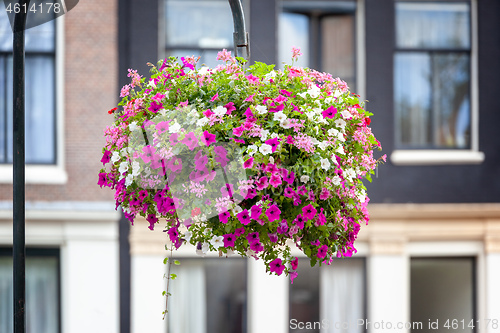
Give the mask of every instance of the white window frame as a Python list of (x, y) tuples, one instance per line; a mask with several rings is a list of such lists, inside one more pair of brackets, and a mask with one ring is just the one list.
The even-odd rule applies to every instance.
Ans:
[[(35, 165), (27, 164), (25, 168), (25, 180), (27, 184), (65, 184), (68, 180), (68, 176), (65, 169), (64, 142), (64, 43), (65, 39), (64, 30), (64, 14), (55, 19), (56, 33), (55, 60), (55, 67), (56, 81), (55, 85), (56, 107), (56, 163), (52, 165)], [(13, 184), (13, 164), (0, 165), (0, 184)]]
[(416, 150), (408, 150), (404, 149), (394, 150), (390, 157), (391, 162), (396, 165), (439, 165), (462, 164), (479, 164), (483, 162), (485, 158), (484, 153), (479, 150), (479, 109), (478, 74), (478, 23), (477, 0), (470, 0), (471, 16), (471, 61), (470, 65), (471, 81), (471, 148), (463, 150), (459, 149), (432, 150), (428, 149)]

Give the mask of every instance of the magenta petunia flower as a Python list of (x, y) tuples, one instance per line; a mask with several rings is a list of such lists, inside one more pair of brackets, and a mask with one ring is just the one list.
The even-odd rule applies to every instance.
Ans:
[(195, 136), (194, 132), (189, 132), (181, 142), (188, 146), (188, 148), (192, 151), (194, 148), (198, 146), (198, 143), (196, 135)]
[(288, 230), (288, 224), (286, 219), (283, 219), (280, 223), (277, 229), (277, 233), (281, 234), (285, 234)]
[(219, 213), (219, 218), (220, 222), (226, 224), (228, 221), (228, 219), (230, 215), (228, 211), (224, 211), (224, 212)]
[(252, 75), (245, 76), (250, 83), (253, 84), (258, 84), (260, 79), (257, 77), (251, 74)]
[(285, 176), (284, 177), (284, 181), (285, 181), (289, 184), (291, 185), (295, 179), (295, 173), (292, 171), (291, 171)]
[(245, 232), (245, 228), (243, 227), (239, 227), (241, 228), (236, 228), (235, 232), (234, 233), (235, 236), (238, 237), (244, 234)]
[(194, 64), (191, 64), (188, 60), (183, 57), (181, 57), (181, 60), (183, 64), (183, 66), (192, 70), (194, 70), (195, 69), (193, 65)]
[(246, 209), (237, 214), (238, 221), (239, 220), (243, 225), (247, 225), (251, 222), (248, 210)]
[(317, 257), (320, 258), (324, 258), (326, 255), (328, 250), (328, 246), (326, 245), (322, 245), (318, 250)]
[(154, 230), (154, 226), (155, 224), (158, 220), (158, 218), (156, 218), (155, 214), (148, 214), (148, 217), (147, 215), (146, 219), (149, 223), (150, 224), (148, 228), (151, 230)]
[(291, 282), (292, 285), (294, 280), (298, 275), (298, 273), (294, 271), (290, 272), (289, 271), (289, 275)]
[(286, 143), (291, 145), (294, 144), (295, 141), (291, 135), (288, 135), (286, 141)]
[(264, 250), (264, 246), (259, 242), (261, 241), (257, 241), (250, 244), (250, 249), (254, 251), (256, 253), (258, 253)]
[(289, 187), (286, 187), (284, 192), (284, 196), (289, 198), (293, 198), (296, 193), (295, 192), (292, 188), (288, 186)]
[(322, 190), (319, 197), (321, 200), (325, 200), (329, 198), (330, 197), (330, 193), (328, 189), (326, 188), (322, 188)]
[(168, 232), (169, 237), (172, 242), (176, 242), (177, 238), (178, 240), (179, 235), (178, 231), (176, 227), (172, 227), (168, 230), (167, 234)]
[(302, 208), (303, 214), (306, 219), (312, 220), (315, 216), (317, 212), (317, 210), (310, 204)]
[(279, 219), (280, 217), (281, 211), (276, 204), (273, 204), (267, 209), (265, 213), (268, 218), (270, 222), (272, 222)]
[(272, 138), (274, 139), (270, 139), (266, 141), (264, 142), (272, 147), (272, 150), (273, 154), (276, 150), (279, 144), (278, 138)]
[(143, 154), (138, 155), (143, 159), (144, 163), (148, 163), (152, 160), (154, 155), (155, 155), (156, 149), (150, 145), (148, 145), (142, 148)]
[(300, 213), (293, 222), (300, 228), (298, 229), (303, 229), (304, 227), (305, 220), (303, 216)]
[(233, 102), (230, 102), (224, 106), (227, 110), (226, 114), (229, 115), (231, 115), (232, 111), (235, 111), (236, 109), (236, 107), (235, 107)]
[(238, 137), (239, 137), (243, 134), (244, 130), (244, 126), (243, 125), (235, 128), (233, 128), (233, 134)]
[(294, 271), (295, 270), (298, 268), (298, 257), (295, 257), (293, 261), (291, 261), (291, 267)]
[(261, 207), (257, 205), (253, 205), (251, 208), (251, 218), (255, 220), (259, 219), (260, 216), (262, 212), (262, 208)]
[(169, 139), (171, 146), (176, 146), (179, 141), (178, 140), (178, 134), (176, 133), (174, 133), (169, 136)]
[(155, 127), (158, 132), (158, 134), (162, 134), (166, 132), (169, 128), (169, 123), (166, 121), (162, 121), (157, 124), (156, 125)]
[(208, 109), (202, 113), (208, 118), (215, 113), (213, 112), (209, 109)]
[(211, 102), (215, 102), (214, 101), (219, 99), (218, 93), (217, 93), (211, 98)]
[(157, 113), (163, 106), (164, 105), (160, 102), (152, 101), (148, 110), (153, 113)]
[[(257, 194), (257, 193), (256, 189), (249, 189), (246, 194), (245, 197), (245, 199), (253, 199)], [(243, 194), (242, 195), (243, 197)]]
[(262, 190), (268, 186), (268, 178), (265, 176), (257, 180), (256, 181), (255, 183), (258, 191)]
[(327, 109), (322, 112), (323, 118), (333, 118), (337, 112), (337, 109), (335, 107), (331, 106), (327, 108)]
[(276, 243), (277, 243), (278, 239), (278, 237), (276, 233), (270, 234), (272, 233), (268, 233), (268, 236), (271, 242)]
[(244, 162), (243, 167), (245, 169), (247, 169), (252, 168), (254, 160), (254, 159), (255, 158), (251, 157), (249, 159)]
[(252, 232), (254, 233), (249, 233), (246, 238), (249, 243), (259, 242), (260, 240), (259, 233), (257, 232)]
[(269, 182), (274, 188), (276, 188), (282, 184), (282, 180), (280, 176), (276, 174), (273, 174)]
[(233, 247), (236, 245), (234, 244), (236, 239), (234, 234), (226, 234), (222, 237), (224, 237), (224, 247)]
[(99, 173), (98, 186), (99, 184), (102, 189), (102, 186), (108, 186), (107, 181), (107, 173)]
[(281, 259), (279, 258), (277, 258), (271, 262), (270, 265), (270, 272), (273, 273), (273, 272), (277, 274), (278, 276), (281, 275), (285, 267), (283, 264)]
[(211, 144), (216, 142), (216, 135), (214, 134), (209, 133), (208, 131), (204, 131), (203, 134), (204, 143), (208, 146)]
[(250, 108), (246, 108), (248, 109), (242, 114), (244, 115), (248, 118), (253, 118), (254, 116), (254, 115), (251, 110)]
[(299, 186), (297, 192), (300, 195), (305, 195), (307, 192), (306, 187), (302, 185), (303, 186)]
[(244, 101), (245, 102), (253, 102), (253, 98), (255, 94), (251, 94), (253, 95), (249, 95)]
[(102, 158), (101, 161), (103, 164), (104, 165), (110, 161), (112, 155), (110, 151), (106, 150), (104, 153)]
[(208, 162), (208, 156), (204, 155), (200, 155), (197, 159), (195, 156), (195, 167), (197, 170), (201, 170), (206, 169), (206, 165)]

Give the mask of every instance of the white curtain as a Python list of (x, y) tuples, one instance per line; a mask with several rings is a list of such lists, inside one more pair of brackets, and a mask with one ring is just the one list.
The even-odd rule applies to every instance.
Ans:
[(322, 333), (358, 333), (363, 332), (363, 327), (356, 324), (358, 319), (364, 319), (364, 261), (355, 259), (348, 259), (344, 260), (335, 260), (331, 266), (327, 266), (321, 269), (320, 282), (321, 291), (320, 298), (320, 305), (321, 311), (320, 318), (328, 320), (329, 324), (327, 328), (321, 330)]
[[(59, 315), (58, 303), (59, 305), (58, 294), (59, 285), (58, 276), (58, 267), (57, 258), (51, 257), (41, 257), (37, 258), (26, 258), (26, 333), (54, 333), (58, 332)], [(13, 262), (11, 257), (0, 258), (0, 333), (8, 333), (13, 332)]]
[(207, 322), (206, 318), (207, 314), (206, 303), (206, 281), (204, 266), (197, 261), (190, 264), (187, 260), (181, 262), (181, 266), (175, 266), (175, 268), (178, 279), (172, 280), (170, 286), (170, 292), (172, 295), (169, 300), (167, 320), (168, 320), (168, 333), (206, 333)]

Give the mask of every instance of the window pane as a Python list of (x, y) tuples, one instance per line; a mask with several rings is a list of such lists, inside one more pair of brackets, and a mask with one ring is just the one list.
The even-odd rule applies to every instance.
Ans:
[[(26, 259), (26, 324), (27, 332), (34, 333), (54, 333), (59, 331), (59, 284), (58, 261), (58, 257), (31, 257)], [(13, 262), (11, 257), (2, 256), (0, 259), (0, 332), (13, 332), (13, 301), (13, 273), (12, 269)]]
[(442, 329), (447, 320), (458, 319), (459, 321), (464, 320), (466, 327), (462, 327), (461, 321), (458, 327), (452, 331), (456, 332), (473, 332), (472, 328), (468, 327), (468, 323), (475, 318), (474, 313), (474, 258), (411, 258), (411, 321), (424, 323), (423, 328), (414, 331), (420, 333), (433, 332), (437, 331), (430, 329), (426, 323), (439, 320), (439, 328)]
[[(330, 266), (324, 266), (321, 270), (321, 317), (328, 320), (328, 328), (320, 332), (323, 333), (360, 333), (365, 331), (363, 325), (356, 325), (359, 319), (366, 318), (364, 311), (365, 305), (365, 296), (364, 259), (359, 259), (352, 258), (335, 260)], [(347, 325), (342, 326), (343, 323), (351, 323)]]
[(347, 83), (352, 91), (355, 91), (354, 82), (355, 84), (355, 50), (354, 15), (335, 15), (325, 17), (321, 20), (322, 50), (322, 71), (332, 74), (333, 77), (339, 77)]
[(306, 15), (282, 12), (279, 16), (279, 35), (278, 64), (279, 68), (283, 68), (282, 62), (284, 62), (291, 65), (292, 57), (292, 47), (299, 47), (303, 55), (299, 57), (298, 61), (293, 64), (302, 67), (309, 67), (309, 19)]
[[(6, 112), (5, 107), (6, 103), (5, 96), (5, 80), (0, 79), (0, 163), (6, 163), (6, 139), (5, 135), (6, 127)], [(0, 78), (5, 78), (5, 57), (1, 56), (0, 59)]]
[[(55, 47), (55, 42), (54, 38), (55, 34), (55, 21), (51, 20), (41, 25), (36, 26), (25, 31), (25, 46), (26, 52), (33, 52), (37, 51), (44, 52), (48, 51), (49, 52), (54, 51)], [(6, 12), (0, 13), (0, 51), (12, 51), (13, 39), (13, 35), (9, 20)], [(48, 13), (46, 12), (43, 13), (39, 12), (35, 15), (28, 15), (28, 20), (34, 19), (43, 21), (47, 15), (53, 16), (53, 12)]]
[[(167, 47), (184, 46), (188, 46), (204, 48), (227, 48), (233, 46), (233, 23), (231, 10), (227, 1), (218, 0), (196, 0), (190, 1), (182, 0), (166, 0), (165, 5), (166, 43)], [(189, 18), (188, 22), (185, 18)]]
[(394, 89), (397, 143), (400, 147), (409, 145), (422, 147), (430, 145), (432, 141), (430, 124), (431, 118), (431, 88), (432, 84), (431, 71), (431, 60), (429, 55), (425, 53), (396, 53), (394, 61)]
[(401, 147), (423, 148), (427, 147), (442, 148), (470, 148), (470, 101), (469, 54), (454, 54), (404, 53), (400, 52), (395, 54), (394, 89), (397, 144)]
[[(54, 90), (55, 84), (54, 61), (53, 57), (49, 56), (31, 56), (27, 55), (25, 61), (26, 67), (25, 90), (26, 88), (25, 115), (26, 137), (25, 136), (26, 153), (26, 163), (55, 163), (55, 111)], [(8, 162), (12, 164), (12, 85), (8, 84), (7, 94), (8, 126), (7, 130), (8, 138)], [(12, 57), (8, 59), (7, 78), (8, 82), (12, 82)]]
[(398, 47), (403, 48), (470, 48), (470, 19), (469, 6), (464, 3), (396, 3), (396, 42)]
[(173, 266), (172, 272), (177, 274), (177, 278), (171, 282), (171, 297), (168, 304), (169, 310), (168, 319), (168, 333), (193, 333), (246, 332), (246, 259), (206, 258), (204, 259), (181, 259), (181, 266)]
[[(289, 312), (290, 320), (295, 320), (297, 323), (320, 323), (320, 269), (318, 266), (310, 267), (310, 259), (299, 259), (299, 263), (297, 271), (298, 275), (294, 280), (293, 284), (290, 285), (289, 290)], [(289, 332), (291, 333), (304, 332), (319, 332), (320, 325), (318, 324), (317, 325), (316, 329), (306, 330), (295, 329), (291, 325)]]

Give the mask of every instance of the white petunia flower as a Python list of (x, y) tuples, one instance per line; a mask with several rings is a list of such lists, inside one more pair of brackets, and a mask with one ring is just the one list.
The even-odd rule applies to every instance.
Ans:
[(345, 178), (349, 180), (349, 181), (353, 181), (351, 180), (356, 177), (356, 173), (355, 173), (354, 169), (350, 168), (346, 170), (345, 170), (343, 174)]
[(262, 141), (266, 141), (269, 134), (269, 130), (262, 130), (260, 134), (260, 137)]
[(325, 159), (321, 159), (320, 158), (321, 168), (325, 170), (329, 170), (331, 165), (328, 159), (324, 158)]
[(217, 106), (219, 107), (216, 107), (213, 111), (215, 114), (219, 116), (224, 115), (226, 114), (227, 110), (226, 108), (222, 106)]
[(120, 160), (120, 155), (118, 151), (114, 151), (111, 158), (111, 162), (115, 163), (116, 162), (119, 160)]
[(343, 118), (348, 119), (352, 118), (353, 117), (351, 113), (349, 111), (345, 110), (346, 111), (342, 111), (341, 114)]
[(127, 163), (126, 161), (121, 163), (120, 162), (119, 170), (118, 170), (120, 174), (122, 174), (127, 171), (128, 171), (129, 167), (128, 161)]
[(148, 87), (154, 88), (152, 89), (156, 88), (156, 83), (155, 85), (154, 80), (150, 80), (148, 85), (150, 86)]
[(340, 154), (344, 154), (345, 155), (344, 147), (341, 145), (336, 149), (336, 152)]
[(242, 206), (236, 205), (235, 205), (233, 209), (233, 215), (235, 215), (235, 216), (244, 210), (240, 207)]
[(329, 146), (329, 142), (325, 141), (323, 141), (319, 143), (318, 146), (320, 148), (323, 150), (324, 150)]
[(280, 126), (285, 129), (288, 129), (292, 127), (292, 123), (290, 119), (286, 118), (286, 119), (281, 122), (280, 121)]
[(259, 106), (255, 106), (257, 107), (255, 108), (258, 114), (264, 114), (268, 112), (267, 107), (263, 105), (257, 105)]
[(260, 146), (259, 150), (263, 155), (267, 155), (271, 153), (272, 153), (272, 146), (264, 143)]
[(258, 151), (258, 147), (255, 145), (251, 145), (249, 146), (248, 146), (247, 150), (248, 154), (252, 156), (253, 155)]
[(169, 133), (173, 134), (174, 133), (178, 133), (180, 131), (181, 127), (177, 122), (175, 123), (169, 127)]
[(339, 90), (335, 90), (334, 95), (332, 95), (336, 98), (337, 98), (342, 95), (342, 92)]
[(215, 249), (219, 249), (219, 248), (224, 246), (224, 237), (222, 236), (218, 236), (214, 235), (210, 241), (210, 243)]
[(132, 176), (134, 176), (134, 177), (139, 175), (140, 165), (138, 161), (134, 161), (133, 163), (132, 161)]
[(204, 118), (199, 118), (201, 119), (197, 120), (197, 125), (200, 126), (204, 126), (210, 121), (207, 118), (203, 117)]
[(198, 74), (201, 75), (205, 75), (209, 73), (210, 68), (205, 66), (203, 67), (202, 67), (198, 70)]
[(336, 136), (340, 133), (339, 132), (338, 130), (334, 128), (330, 128), (327, 133), (331, 136)]
[(367, 198), (366, 191), (364, 189), (360, 189), (357, 193), (357, 197), (360, 202), (363, 203), (366, 201), (366, 196)]
[(128, 174), (125, 179), (125, 185), (128, 186), (132, 184), (133, 180), (133, 176), (132, 174)]
[(134, 130), (138, 129), (137, 122), (135, 121), (131, 123), (130, 122), (129, 127), (130, 131), (136, 131)]
[(190, 242), (190, 240), (192, 236), (192, 232), (190, 231), (186, 231), (184, 234), (184, 239), (188, 242)]
[(321, 142), (315, 138), (312, 138), (311, 141), (314, 145), (317, 145)]
[(287, 117), (282, 111), (281, 111), (274, 113), (274, 120), (276, 120), (280, 122), (284, 121)]
[(331, 180), (334, 185), (336, 186), (340, 186), (341, 182), (341, 180), (340, 176), (336, 175), (331, 179)]
[(276, 73), (273, 69), (272, 71), (268, 73), (264, 76), (264, 80), (268, 81), (275, 78), (276, 77)]
[(335, 121), (335, 125), (340, 128), (343, 129), (345, 128), (346, 124), (346, 122), (342, 119), (338, 119), (336, 120)]
[(274, 164), (275, 161), (273, 157), (271, 155), (269, 158), (269, 162), (272, 164)]
[(311, 97), (316, 98), (318, 97), (321, 91), (321, 89), (315, 84), (313, 84), (312, 88), (307, 91), (307, 92)]
[(310, 177), (306, 175), (302, 175), (300, 178), (300, 181), (303, 183), (307, 183), (309, 181)]

